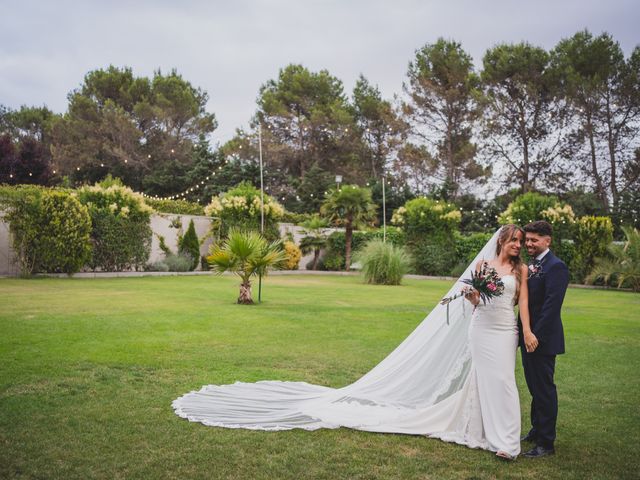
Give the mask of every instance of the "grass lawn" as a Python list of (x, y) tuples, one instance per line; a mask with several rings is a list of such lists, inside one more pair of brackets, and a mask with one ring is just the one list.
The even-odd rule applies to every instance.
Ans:
[[(407, 280), (402, 287), (364, 286), (357, 277), (275, 276), (265, 279), (262, 306), (235, 306), (238, 282), (235, 278), (198, 276), (97, 279), (0, 279), (0, 478), (230, 478), (237, 479), (270, 478), (380, 479), (397, 478), (528, 478), (533, 479), (640, 478), (640, 295), (622, 292), (569, 289), (565, 303), (564, 318), (568, 353), (558, 358), (556, 371), (560, 408), (556, 457), (533, 460), (522, 458), (513, 463), (500, 463), (491, 453), (420, 437), (337, 430), (266, 432), (213, 428), (179, 419), (171, 408), (172, 399), (204, 385), (268, 379), (298, 380), (338, 387), (355, 381), (387, 355), (415, 327), (448, 289), (448, 281)], [(517, 370), (523, 410), (528, 411), (529, 399), (519, 364)], [(523, 414), (523, 429), (529, 424)]]

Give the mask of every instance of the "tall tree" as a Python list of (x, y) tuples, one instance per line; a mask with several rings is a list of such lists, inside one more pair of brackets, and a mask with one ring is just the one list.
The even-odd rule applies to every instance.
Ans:
[(0, 133), (3, 145), (0, 149), (0, 182), (15, 183), (29, 183), (48, 184), (55, 174), (51, 157), (51, 127), (59, 117), (46, 107), (31, 107), (23, 106), (17, 110), (13, 110), (0, 106)]
[(640, 173), (635, 152), (638, 147), (638, 133), (640, 129), (640, 47), (636, 47), (627, 61), (619, 44), (607, 32), (595, 37), (586, 29), (559, 43), (552, 52), (552, 62), (560, 79), (564, 95), (574, 108), (575, 123), (573, 153), (584, 161), (603, 206), (607, 211), (617, 212), (622, 194), (632, 188)]
[(428, 146), (431, 158), (435, 159), (433, 174), (443, 181), (447, 181), (454, 186), (454, 196), (456, 195), (460, 184), (464, 179), (475, 179), (488, 173), (475, 161), (476, 147), (472, 140), (472, 127), (478, 116), (478, 106), (477, 102), (479, 79), (473, 70), (472, 59), (457, 42), (447, 41), (441, 38), (435, 44), (428, 44), (418, 50), (408, 69), (408, 84), (404, 84), (404, 89), (409, 98), (403, 107), (407, 120), (412, 125), (412, 134)]
[(207, 94), (182, 78), (175, 70), (166, 75), (155, 71), (153, 78), (135, 77), (131, 69), (111, 67), (107, 69), (88, 72), (80, 88), (70, 93), (68, 113), (53, 128), (53, 150), (54, 160), (62, 171), (78, 181), (95, 181), (109, 173), (122, 178), (128, 185), (145, 189), (149, 194), (168, 195), (184, 187), (180, 181), (193, 162), (193, 150), (201, 135), (207, 135), (216, 128), (215, 115), (206, 112)]
[(293, 177), (301, 178), (314, 163), (322, 169), (347, 176), (356, 177), (362, 173), (358, 160), (359, 145), (360, 139), (356, 131), (356, 125), (343, 90), (342, 82), (325, 70), (315, 73), (300, 65), (289, 65), (280, 71), (278, 79), (269, 81), (261, 87), (255, 122), (262, 125), (263, 144), (271, 162), (276, 164)]
[(543, 49), (523, 42), (518, 44), (502, 44), (488, 50), (483, 59), (482, 79), (484, 91), (483, 137), (486, 143), (488, 154), (493, 158), (500, 158), (506, 166), (505, 176), (507, 185), (517, 184), (524, 193), (533, 190), (538, 179), (553, 180), (554, 167), (560, 155), (567, 114), (566, 106), (554, 97), (554, 82), (549, 70), (549, 54)]
[(363, 156), (368, 160), (370, 177), (376, 179), (386, 173), (386, 168), (392, 154), (397, 151), (402, 141), (406, 136), (408, 126), (401, 118), (394, 108), (391, 102), (383, 99), (377, 86), (372, 86), (365, 77), (361, 75), (356, 83), (353, 92), (353, 108), (356, 121), (363, 139)]

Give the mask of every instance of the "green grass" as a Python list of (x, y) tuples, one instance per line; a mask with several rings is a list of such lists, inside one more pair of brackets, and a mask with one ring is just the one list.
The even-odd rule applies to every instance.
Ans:
[[(120, 279), (0, 279), (0, 478), (266, 478), (385, 478), (563, 478), (638, 478), (640, 433), (640, 295), (622, 292), (570, 289), (565, 302), (564, 315), (568, 353), (557, 360), (560, 411), (556, 457), (535, 460), (521, 459), (509, 464), (498, 462), (491, 453), (415, 436), (365, 433), (346, 429), (314, 431), (259, 432), (206, 427), (179, 419), (171, 408), (171, 400), (202, 385), (266, 379), (301, 380), (336, 387), (351, 383), (385, 357), (422, 319), (448, 289), (448, 282), (408, 280), (400, 287), (370, 286), (353, 277), (276, 276), (266, 278), (262, 306), (236, 306), (237, 279), (229, 277), (155, 277)], [(526, 412), (529, 399), (519, 364), (517, 368), (523, 408)]]

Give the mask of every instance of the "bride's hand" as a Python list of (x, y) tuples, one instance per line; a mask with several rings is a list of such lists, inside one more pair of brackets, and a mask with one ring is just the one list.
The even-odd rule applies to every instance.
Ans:
[(527, 352), (530, 353), (535, 351), (539, 344), (537, 337), (533, 334), (534, 333), (530, 331), (524, 333), (524, 341)]
[(479, 291), (471, 287), (466, 287), (463, 289), (464, 295), (464, 297), (471, 303), (476, 306), (478, 305), (480, 300), (480, 296)]

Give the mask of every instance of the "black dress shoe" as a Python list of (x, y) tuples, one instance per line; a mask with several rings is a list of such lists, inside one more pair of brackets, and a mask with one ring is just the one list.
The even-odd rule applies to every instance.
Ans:
[(524, 457), (531, 458), (537, 458), (552, 455), (556, 452), (554, 448), (546, 448), (541, 446), (537, 446), (524, 454)]
[(536, 442), (537, 440), (535, 434), (534, 435), (531, 431), (521, 438), (521, 442)]

